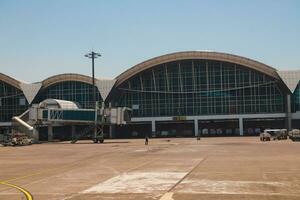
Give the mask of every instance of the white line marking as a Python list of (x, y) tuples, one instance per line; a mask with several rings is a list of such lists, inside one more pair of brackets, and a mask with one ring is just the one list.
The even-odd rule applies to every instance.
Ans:
[(207, 180), (203, 179), (201, 180), (193, 179), (189, 179), (191, 180), (186, 180), (181, 183), (175, 190), (176, 192), (185, 193), (199, 193), (222, 194), (254, 194), (277, 193), (287, 193), (286, 188), (291, 187), (291, 183), (287, 182), (265, 181), (230, 181), (224, 180), (220, 181), (212, 180)]
[(169, 193), (165, 193), (160, 199), (161, 200), (175, 200), (173, 198), (173, 194), (175, 193), (171, 192), (167, 192)]
[(179, 180), (186, 175), (186, 173), (178, 172), (130, 172), (128, 173), (124, 173), (120, 175), (114, 177), (104, 182), (98, 184), (82, 192), (84, 193), (151, 193), (154, 191), (163, 191), (167, 190)]

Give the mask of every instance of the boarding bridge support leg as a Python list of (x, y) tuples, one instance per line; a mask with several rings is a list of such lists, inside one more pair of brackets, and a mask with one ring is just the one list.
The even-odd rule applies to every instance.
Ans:
[(48, 125), (48, 140), (49, 142), (53, 141), (53, 126), (52, 125)]
[(40, 142), (39, 141), (39, 130), (36, 128), (34, 128), (32, 133), (32, 137), (34, 141), (34, 143)]
[(74, 139), (76, 135), (76, 127), (77, 126), (73, 125), (71, 127), (71, 135), (72, 139)]
[(115, 131), (116, 133), (116, 125), (110, 125), (109, 128), (109, 137), (112, 138), (110, 139), (115, 138), (115, 133), (116, 135)]
[(194, 119), (194, 131), (195, 137), (199, 137), (199, 133), (198, 120), (196, 119)]

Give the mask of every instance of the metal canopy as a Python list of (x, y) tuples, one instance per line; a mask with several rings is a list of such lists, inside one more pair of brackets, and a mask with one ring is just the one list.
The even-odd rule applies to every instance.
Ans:
[(30, 84), (24, 83), (20, 83), (20, 87), (22, 90), (29, 104), (31, 104), (34, 99), (38, 93), (41, 87), (42, 87), (42, 83), (36, 83)]
[(69, 109), (79, 109), (79, 107), (75, 102), (62, 100), (54, 99), (47, 99), (43, 101), (39, 104), (39, 107), (48, 108), (52, 108)]
[(104, 101), (105, 101), (112, 89), (115, 84), (116, 80), (114, 79), (110, 79), (98, 78), (97, 82), (96, 80), (96, 85), (100, 93), (103, 100)]
[(293, 71), (277, 71), (278, 74), (282, 80), (292, 93), (294, 93), (295, 90), (299, 82), (300, 78), (300, 70), (297, 70)]

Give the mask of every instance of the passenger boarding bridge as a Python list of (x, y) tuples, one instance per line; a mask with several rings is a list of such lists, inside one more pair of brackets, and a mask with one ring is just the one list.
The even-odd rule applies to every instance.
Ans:
[(97, 105), (95, 109), (82, 109), (77, 103), (70, 101), (61, 100), (53, 99), (47, 99), (38, 104), (34, 104), (26, 111), (21, 115), (13, 118), (13, 124), (15, 129), (19, 131), (25, 132), (37, 142), (39, 139), (39, 127), (48, 127), (48, 139), (50, 142), (53, 138), (53, 126), (59, 126), (72, 125), (72, 127), (76, 127), (76, 125), (88, 125), (86, 130), (80, 133), (76, 133), (75, 131), (72, 131), (72, 143), (76, 142), (79, 138), (95, 127), (97, 127), (94, 134), (94, 142), (103, 142), (103, 125), (123, 125), (127, 123), (130, 119), (131, 109), (125, 107), (121, 107), (113, 108), (110, 106), (106, 109), (102, 103), (102, 106)]

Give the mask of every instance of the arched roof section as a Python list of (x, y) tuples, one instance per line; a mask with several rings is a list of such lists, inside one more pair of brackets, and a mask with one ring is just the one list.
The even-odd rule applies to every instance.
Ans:
[[(42, 82), (42, 87), (45, 88), (46, 88), (52, 85), (60, 82), (69, 81), (76, 81), (85, 83), (90, 84), (92, 84), (92, 77), (86, 76), (86, 75), (70, 73), (66, 73), (64, 74), (60, 74), (53, 76), (52, 76), (48, 78), (43, 81)], [(96, 78), (95, 80), (97, 80)]]
[(20, 84), (21, 82), (9, 76), (2, 73), (0, 73), (0, 80), (10, 85), (11, 85), (20, 90), (22, 90), (20, 86)]
[(217, 52), (205, 51), (186, 51), (184, 52), (178, 52), (164, 55), (147, 60), (132, 67), (123, 73), (119, 75), (116, 79), (117, 80), (116, 87), (122, 83), (137, 74), (143, 71), (153, 67), (161, 64), (180, 60), (193, 59), (197, 59), (214, 60), (233, 63), (241, 65), (260, 72), (275, 78), (280, 79), (275, 69), (267, 65), (257, 61), (247, 58), (231, 54)]
[(47, 99), (43, 101), (39, 104), (40, 109), (41, 108), (53, 108), (70, 109), (78, 109), (79, 107), (75, 102), (63, 100), (53, 99)]

